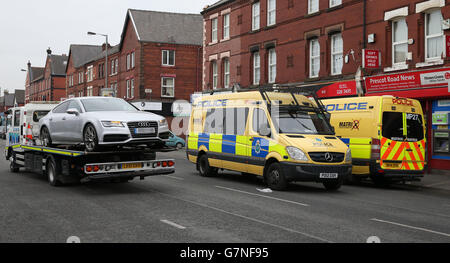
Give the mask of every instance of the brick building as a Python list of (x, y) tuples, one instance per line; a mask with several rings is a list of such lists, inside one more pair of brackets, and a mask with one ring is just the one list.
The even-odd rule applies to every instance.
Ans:
[[(326, 86), (319, 90), (318, 95), (322, 97), (356, 96), (367, 95), (390, 95), (414, 98), (420, 101), (425, 112), (428, 130), (428, 159), (431, 168), (450, 169), (450, 152), (448, 147), (450, 139), (450, 125), (447, 121), (433, 126), (432, 120), (439, 114), (445, 115), (445, 121), (450, 111), (450, 98), (447, 82), (450, 77), (450, 64), (445, 52), (450, 46), (450, 42), (445, 42), (445, 34), (450, 35), (449, 29), (450, 7), (447, 0), (404, 0), (400, 1), (380, 0), (273, 0), (247, 1), (221, 0), (205, 8), (202, 13), (204, 20), (204, 42), (202, 87), (207, 90), (231, 87), (236, 84), (242, 87), (254, 87), (267, 84), (291, 84), (295, 85), (320, 84)], [(363, 63), (364, 55), (371, 51), (380, 56), (377, 67), (371, 69)], [(379, 85), (385, 80), (393, 80), (387, 85)]]
[(44, 68), (35, 68), (31, 67), (31, 63), (28, 63), (28, 72), (25, 86), (26, 102), (35, 101), (59, 101), (64, 98), (66, 94), (65, 89), (65, 70), (67, 62), (67, 55), (53, 55), (51, 50), (47, 49), (47, 56)]

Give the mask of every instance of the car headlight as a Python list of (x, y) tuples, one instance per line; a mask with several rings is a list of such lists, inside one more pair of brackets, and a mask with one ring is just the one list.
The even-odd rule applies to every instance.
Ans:
[(164, 119), (162, 119), (159, 121), (159, 125), (162, 126), (166, 126), (167, 125), (167, 121), (164, 117)]
[(300, 161), (308, 161), (308, 159), (305, 153), (301, 150), (295, 147), (288, 146), (290, 147), (286, 147), (286, 149), (288, 153), (291, 158), (292, 159)]
[(345, 162), (351, 163), (352, 161), (352, 157), (351, 150), (349, 147), (346, 153)]
[(104, 127), (125, 127), (123, 123), (124, 122), (116, 121), (103, 121), (101, 122)]

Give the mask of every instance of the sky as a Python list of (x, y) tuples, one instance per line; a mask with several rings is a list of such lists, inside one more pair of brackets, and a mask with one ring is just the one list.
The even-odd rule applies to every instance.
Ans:
[(46, 59), (46, 50), (50, 47), (53, 54), (68, 54), (70, 44), (82, 44), (101, 45), (104, 41), (104, 37), (98, 36), (88, 36), (86, 32), (91, 31), (109, 35), (109, 42), (113, 45), (119, 44), (127, 9), (136, 9), (199, 14), (205, 6), (217, 2), (217, 0), (37, 0), (18, 0), (12, 1), (0, 0), (0, 82), (1, 94), (6, 89), (12, 92), (16, 89), (25, 89), (26, 72), (22, 72), (21, 69), (27, 69), (27, 61), (31, 62), (32, 66), (43, 67)]

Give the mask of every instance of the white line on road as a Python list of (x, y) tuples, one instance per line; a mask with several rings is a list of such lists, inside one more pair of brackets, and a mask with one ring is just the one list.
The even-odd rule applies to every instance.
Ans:
[(450, 184), (450, 180), (446, 181), (441, 182), (428, 185), (425, 185), (425, 187), (430, 187), (443, 185)]
[(180, 229), (186, 229), (186, 227), (180, 225), (175, 223), (168, 220), (161, 220), (161, 222), (162, 222), (177, 228)]
[(407, 225), (394, 222), (387, 221), (374, 218), (373, 217), (372, 221), (376, 221), (378, 222), (390, 224), (399, 226), (412, 229), (419, 230), (435, 234), (442, 235), (448, 237), (450, 237), (450, 234), (445, 233), (431, 230), (419, 227), (416, 227)]
[(166, 177), (178, 180), (184, 180), (184, 178), (177, 177), (168, 175), (163, 175), (163, 177)]
[(310, 206), (310, 205), (293, 201), (289, 200), (272, 197), (264, 195), (258, 194), (253, 193), (239, 190), (225, 187), (217, 186), (214, 187), (225, 190), (237, 192), (246, 194), (261, 197), (266, 198), (283, 202), (294, 204), (302, 206)]

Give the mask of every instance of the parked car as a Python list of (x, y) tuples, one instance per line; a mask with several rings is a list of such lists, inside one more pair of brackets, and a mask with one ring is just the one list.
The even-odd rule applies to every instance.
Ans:
[(185, 140), (182, 138), (177, 136), (170, 131), (169, 134), (169, 139), (166, 143), (166, 146), (170, 147), (174, 147), (178, 149), (184, 148), (186, 143)]
[(152, 113), (141, 111), (123, 99), (106, 97), (81, 97), (67, 100), (61, 103), (39, 121), (40, 129), (40, 137), (43, 145), (49, 147), (56, 145), (78, 145), (83, 144), (88, 152), (96, 151), (106, 146), (133, 145), (146, 145), (153, 148), (164, 147), (165, 142), (169, 137), (169, 131), (166, 119), (163, 117)]

